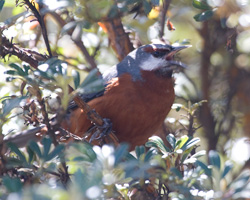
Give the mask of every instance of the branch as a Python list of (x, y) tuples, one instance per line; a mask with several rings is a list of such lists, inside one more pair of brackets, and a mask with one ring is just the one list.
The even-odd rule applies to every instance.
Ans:
[(163, 3), (161, 14), (160, 25), (160, 30), (159, 37), (162, 38), (164, 34), (165, 24), (166, 18), (166, 14), (168, 9), (171, 2), (171, 0), (165, 0)]
[(44, 61), (48, 59), (48, 57), (47, 55), (43, 55), (35, 51), (34, 51), (27, 49), (16, 47), (16, 45), (14, 44), (5, 37), (6, 36), (0, 35), (0, 40), (1, 44), (0, 49), (0, 57), (5, 58), (5, 56), (10, 55), (8, 56), (14, 55), (18, 57), (21, 60), (31, 65), (32, 67), (37, 68), (38, 66), (38, 62), (40, 61)]
[(47, 31), (44, 21), (44, 16), (41, 16), (40, 14), (34, 5), (28, 0), (24, 0), (25, 3), (34, 14), (38, 21), (41, 27), (42, 32), (46, 46), (47, 50), (49, 54), (49, 57), (52, 57), (53, 56), (51, 50), (49, 43), (47, 32)]
[(108, 35), (111, 45), (113, 49), (116, 53), (117, 56), (120, 62), (123, 58), (127, 56), (127, 54), (134, 50), (133, 46), (129, 38), (128, 33), (126, 33), (123, 27), (123, 25), (120, 17), (116, 17), (118, 18), (111, 19), (101, 22), (101, 26), (102, 24), (106, 30), (105, 31)]

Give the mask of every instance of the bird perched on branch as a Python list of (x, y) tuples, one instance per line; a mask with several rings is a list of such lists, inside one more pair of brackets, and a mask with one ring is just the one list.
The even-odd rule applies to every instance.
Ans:
[[(152, 136), (162, 124), (170, 110), (175, 98), (174, 87), (174, 81), (172, 77), (173, 72), (178, 71), (179, 68), (184, 67), (182, 63), (173, 60), (176, 53), (181, 50), (189, 46), (175, 46), (159, 44), (151, 44), (142, 46), (128, 54), (122, 61), (103, 74), (103, 78), (106, 85), (105, 90), (93, 95), (83, 97), (84, 100), (103, 117), (111, 120), (114, 132), (120, 142), (127, 142), (133, 150), (135, 146), (144, 144), (150, 136)], [(91, 122), (83, 111), (75, 106), (71, 106), (69, 117), (62, 123), (64, 128), (74, 134), (83, 137), (87, 130), (92, 126)]]

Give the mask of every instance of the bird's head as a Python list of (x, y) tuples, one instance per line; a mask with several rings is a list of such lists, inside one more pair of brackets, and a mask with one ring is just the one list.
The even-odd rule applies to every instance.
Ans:
[(104, 78), (106, 82), (117, 76), (119, 77), (125, 73), (129, 73), (134, 81), (138, 80), (142, 80), (141, 71), (151, 71), (155, 72), (161, 76), (166, 77), (171, 77), (173, 71), (179, 71), (180, 68), (185, 68), (185, 65), (180, 62), (174, 60), (174, 55), (181, 50), (190, 47), (189, 45), (183, 46), (173, 46), (165, 44), (149, 44), (140, 47), (131, 52), (125, 57), (123, 61), (122, 61), (111, 69), (111, 70), (104, 74)]
[(141, 47), (136, 50), (134, 51), (136, 52), (131, 52), (136, 60), (138, 60), (138, 65), (141, 70), (150, 71), (162, 70), (164, 72), (177, 70), (177, 71), (181, 68), (185, 68), (185, 66), (182, 62), (174, 61), (174, 55), (181, 50), (190, 47), (189, 45), (181, 46), (175, 46), (159, 44), (150, 44)]

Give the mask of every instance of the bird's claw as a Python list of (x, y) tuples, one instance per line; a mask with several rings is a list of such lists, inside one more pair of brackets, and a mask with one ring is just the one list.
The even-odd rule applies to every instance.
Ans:
[(112, 132), (112, 124), (111, 120), (107, 118), (103, 118), (103, 123), (102, 125), (98, 125), (96, 124), (91, 128), (88, 130), (88, 133), (92, 133), (94, 130), (94, 132), (91, 137), (89, 141), (90, 143), (95, 140), (99, 140), (108, 135)]

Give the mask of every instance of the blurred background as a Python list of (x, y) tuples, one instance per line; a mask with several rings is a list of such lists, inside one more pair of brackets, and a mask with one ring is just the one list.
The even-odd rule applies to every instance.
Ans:
[[(132, 46), (123, 49), (125, 54), (134, 48), (144, 44), (160, 42), (175, 44), (189, 44), (193, 47), (183, 51), (175, 58), (188, 65), (188, 69), (176, 75), (176, 103), (187, 107), (202, 100), (206, 100), (196, 112), (195, 121), (197, 127), (201, 126), (194, 135), (201, 137), (201, 143), (202, 149), (215, 150), (230, 158), (240, 165), (244, 165), (250, 156), (249, 138), (250, 134), (250, 0), (197, 0), (189, 1), (179, 0), (165, 1), (153, 0), (149, 1), (143, 0), (117, 0), (115, 8), (113, 0), (39, 0), (35, 2), (30, 0), (41, 12), (44, 18), (52, 54), (67, 62), (68, 72), (69, 77), (76, 71), (80, 73), (82, 82), (90, 70), (96, 67), (102, 72), (120, 61), (123, 55), (114, 47), (114, 42), (119, 43), (123, 38), (118, 41), (112, 41), (112, 35), (122, 30), (129, 36)], [(16, 6), (16, 0), (7, 0), (0, 14), (1, 28), (2, 34), (20, 47), (25, 48), (45, 54), (47, 50), (39, 24), (25, 7)], [(10, 63), (23, 63), (14, 56), (6, 56), (0, 62), (0, 97), (20, 95), (20, 80), (6, 82), (7, 75), (5, 73)], [(173, 110), (166, 119), (166, 131), (174, 130), (175, 134), (181, 134), (182, 130), (190, 122), (182, 115), (186, 112)], [(2, 132), (6, 134), (26, 129), (22, 117), (15, 116), (3, 124)], [(110, 19), (117, 23), (115, 28), (110, 27)], [(122, 24), (116, 20), (121, 19)]]

